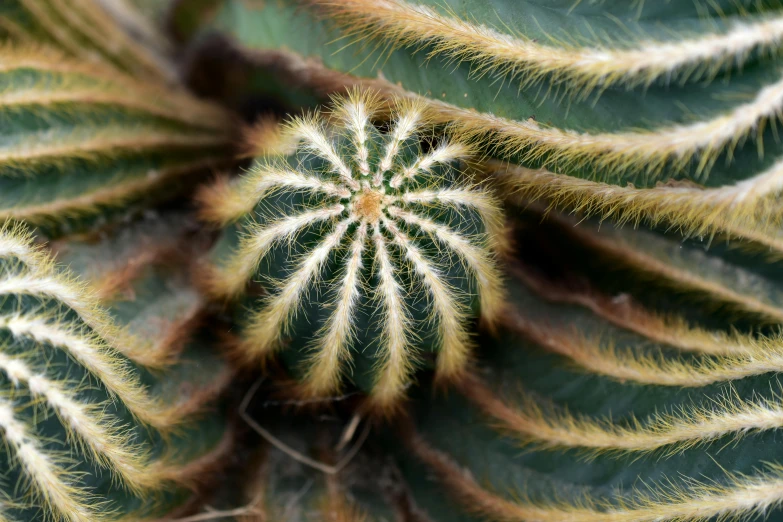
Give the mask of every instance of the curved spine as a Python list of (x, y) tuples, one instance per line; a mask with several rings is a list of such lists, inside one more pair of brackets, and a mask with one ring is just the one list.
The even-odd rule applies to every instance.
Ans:
[(0, 398), (0, 427), (5, 439), (23, 468), (25, 475), (35, 489), (35, 494), (43, 498), (44, 502), (51, 507), (53, 512), (62, 516), (70, 522), (88, 522), (101, 519), (100, 515), (88, 507), (88, 499), (85, 494), (69, 484), (68, 473), (54, 455), (48, 454), (30, 432), (30, 428), (17, 418), (12, 403)]
[(405, 306), (403, 289), (395, 277), (396, 267), (392, 264), (387, 242), (383, 236), (379, 224), (375, 224), (373, 232), (373, 239), (375, 250), (374, 260), (376, 276), (379, 281), (376, 293), (383, 310), (384, 325), (383, 350), (386, 355), (379, 364), (378, 375), (373, 392), (372, 399), (385, 408), (401, 395), (412, 369), (411, 359), (415, 356), (408, 346), (411, 333), (411, 318)]
[(303, 256), (292, 275), (281, 284), (278, 293), (268, 298), (263, 310), (253, 314), (246, 329), (246, 342), (248, 356), (264, 357), (277, 347), (281, 333), (286, 330), (291, 316), (300, 305), (302, 298), (308, 287), (317, 281), (324, 264), (327, 260), (330, 253), (339, 246), (349, 226), (353, 222), (353, 218), (349, 217), (334, 225), (332, 232), (328, 235), (310, 252)]
[(0, 352), (0, 369), (18, 389), (22, 385), (26, 385), (32, 395), (43, 399), (67, 425), (70, 433), (80, 445), (84, 446), (91, 457), (102, 466), (113, 469), (126, 484), (138, 491), (156, 484), (158, 482), (145, 471), (146, 456), (142, 448), (131, 445), (129, 436), (122, 433), (124, 428), (110, 423), (102, 424), (96, 421), (100, 412), (106, 405), (84, 403), (76, 398), (75, 394), (59, 383), (50, 379), (44, 374), (31, 368), (22, 357), (12, 357)]
[(431, 45), (430, 56), (442, 54), (457, 62), (471, 62), (474, 76), (494, 75), (521, 82), (523, 87), (548, 78), (558, 85), (565, 85), (570, 93), (586, 97), (594, 88), (647, 86), (659, 79), (668, 82), (714, 75), (723, 68), (731, 66), (740, 68), (754, 51), (777, 53), (783, 41), (783, 19), (778, 16), (760, 17), (749, 22), (739, 21), (731, 23), (724, 32), (699, 35), (674, 35), (667, 41), (644, 39), (637, 41), (624, 41), (616, 49), (607, 44), (590, 45), (546, 44), (520, 34), (509, 34), (483, 24), (464, 19), (447, 7), (445, 15), (438, 9), (404, 0), (303, 0), (315, 6), (346, 28), (345, 37), (362, 40), (378, 37), (394, 45), (421, 48)]
[(306, 387), (311, 395), (323, 395), (339, 388), (343, 364), (350, 358), (350, 347), (353, 341), (354, 333), (353, 319), (357, 302), (360, 296), (360, 275), (362, 268), (362, 259), (367, 232), (367, 223), (362, 221), (356, 231), (349, 250), (345, 273), (340, 284), (334, 305), (334, 312), (316, 335), (316, 340), (313, 344), (313, 355), (307, 364), (308, 368), (305, 378)]
[(734, 389), (730, 389), (706, 405), (683, 405), (670, 412), (657, 413), (641, 420), (635, 417), (619, 420), (576, 415), (522, 392), (511, 402), (497, 395), (477, 377), (468, 374), (459, 384), (461, 393), (478, 407), (480, 411), (492, 419), (500, 430), (527, 444), (548, 450), (574, 448), (590, 456), (608, 454), (617, 456), (630, 454), (635, 455), (658, 453), (666, 457), (680, 454), (689, 449), (706, 444), (722, 437), (730, 436), (737, 440), (750, 433), (780, 429), (783, 425), (783, 405), (779, 393), (768, 399), (741, 400)]
[(554, 173), (544, 169), (537, 170), (494, 162), (488, 162), (486, 173), (489, 178), (508, 189), (506, 198), (514, 202), (542, 200), (553, 206), (588, 216), (596, 216), (602, 219), (611, 219), (619, 224), (629, 223), (635, 226), (643, 222), (652, 226), (663, 225), (675, 229), (688, 236), (697, 236), (718, 234), (769, 242), (776, 240), (773, 235), (783, 218), (777, 199), (783, 187), (783, 163), (778, 162), (763, 172), (733, 185), (711, 188), (705, 188), (686, 183), (672, 183), (649, 188), (637, 188), (630, 186), (621, 186)]
[(597, 233), (582, 227), (574, 227), (566, 218), (557, 218), (566, 226), (563, 230), (579, 242), (624, 266), (645, 275), (654, 276), (659, 284), (676, 289), (680, 292), (688, 291), (695, 296), (706, 296), (713, 305), (724, 304), (735, 310), (752, 316), (766, 324), (783, 323), (783, 309), (777, 304), (778, 294), (765, 280), (745, 270), (728, 264), (719, 258), (707, 256), (703, 252), (693, 251), (670, 245), (651, 234), (636, 233), (632, 244), (622, 237), (622, 228), (615, 232)]
[(341, 214), (345, 208), (343, 204), (337, 204), (330, 207), (320, 208), (287, 217), (263, 226), (254, 225), (242, 240), (236, 255), (225, 267), (221, 267), (214, 275), (209, 287), (214, 289), (215, 295), (223, 295), (227, 297), (234, 297), (241, 293), (263, 257), (279, 242), (288, 241), (303, 228), (331, 219)]
[(457, 377), (467, 365), (472, 344), (465, 326), (466, 320), (466, 312), (461, 304), (455, 298), (453, 289), (442, 279), (440, 271), (426, 258), (409, 236), (402, 231), (389, 219), (382, 217), (381, 222), (386, 230), (390, 232), (395, 242), (408, 260), (430, 294), (434, 310), (434, 317), (438, 324), (440, 353), (438, 358), (437, 367), (440, 378), (451, 379)]
[(574, 362), (592, 373), (604, 375), (623, 382), (629, 381), (641, 384), (684, 387), (702, 387), (712, 384), (737, 380), (752, 376), (783, 371), (783, 353), (780, 347), (761, 339), (753, 353), (743, 353), (690, 360), (640, 353), (632, 349), (618, 349), (610, 345), (603, 347), (599, 340), (588, 338), (573, 330), (556, 329), (546, 325), (536, 324), (515, 311), (506, 312), (506, 325), (549, 350), (569, 358)]
[(137, 377), (133, 375), (130, 365), (112, 353), (112, 349), (96, 335), (74, 326), (63, 323), (51, 322), (45, 318), (30, 314), (22, 314), (0, 315), (0, 328), (7, 328), (17, 339), (25, 337), (63, 349), (102, 382), (106, 388), (127, 406), (134, 416), (155, 427), (164, 427), (169, 422), (161, 409), (161, 405), (149, 397)]
[(412, 434), (407, 443), (414, 453), (434, 471), (440, 482), (450, 490), (451, 495), (470, 511), (500, 522), (527, 522), (532, 520), (548, 522), (702, 522), (713, 518), (748, 517), (763, 514), (783, 503), (783, 474), (779, 467), (771, 467), (767, 472), (752, 476), (728, 474), (725, 485), (691, 481), (686, 485), (672, 485), (669, 489), (660, 488), (621, 497), (616, 503), (588, 497), (579, 498), (574, 502), (533, 502), (522, 495), (516, 500), (510, 500), (493, 491), (483, 488), (469, 475), (465, 473), (449, 456), (426, 443), (420, 436)]

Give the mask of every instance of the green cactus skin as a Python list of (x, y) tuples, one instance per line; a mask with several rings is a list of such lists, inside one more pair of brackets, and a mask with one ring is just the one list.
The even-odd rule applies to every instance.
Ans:
[(229, 155), (230, 117), (220, 109), (194, 99), (186, 94), (115, 74), (112, 70), (72, 60), (51, 49), (5, 45), (2, 49), (4, 62), (0, 75), (0, 117), (3, 121), (3, 141), (0, 150), (0, 219), (12, 218), (47, 227), (53, 232), (66, 232), (135, 208), (168, 198), (182, 190), (181, 180), (189, 175), (226, 161)]
[(383, 411), (398, 403), (421, 351), (437, 352), (438, 375), (447, 381), (462, 372), (469, 361), (471, 344), (467, 328), (473, 301), (480, 301), (481, 317), (491, 325), (502, 301), (501, 283), (494, 265), (493, 250), (501, 240), (502, 217), (489, 191), (466, 184), (456, 162), (468, 156), (470, 147), (456, 140), (433, 143), (430, 151), (422, 151), (420, 141), (427, 131), (427, 115), (418, 105), (402, 102), (392, 110), (391, 130), (381, 133), (370, 124), (380, 107), (371, 94), (354, 94), (332, 106), (337, 122), (328, 128), (317, 115), (292, 120), (277, 140), (291, 155), (267, 158), (233, 186), (222, 182), (201, 192), (205, 217), (221, 224), (236, 222), (214, 250), (215, 265), (202, 284), (216, 297), (232, 298), (244, 292), (250, 280), (265, 283), (269, 296), (246, 303), (253, 308), (245, 322), (238, 353), (247, 361), (265, 359), (290, 341), (288, 365), (302, 372), (302, 394), (319, 396), (336, 391), (350, 364), (357, 364), (353, 377), (372, 389), (371, 398)]
[[(509, 303), (497, 337), (483, 336), (480, 361), (459, 387), (459, 393), (446, 397), (420, 392), (411, 409), (411, 425), (401, 434), (407, 445), (398, 451), (399, 461), (414, 498), (434, 521), (495, 521), (560, 520), (666, 521), (745, 520), (760, 516), (779, 521), (782, 497), (780, 461), (776, 449), (782, 418), (779, 372), (783, 369), (779, 290), (781, 281), (776, 265), (759, 264), (759, 256), (716, 247), (708, 254), (698, 244), (676, 242), (655, 234), (583, 223), (552, 215), (543, 225), (536, 214), (515, 238), (522, 245), (555, 237), (544, 256), (555, 260), (542, 266), (550, 275), (514, 260), (507, 260)], [(571, 259), (593, 259), (578, 265)]]
[(164, 37), (124, 0), (75, 0), (68, 2), (56, 0), (6, 0), (0, 8), (0, 39), (23, 45), (43, 45), (59, 50), (78, 61), (101, 65), (123, 75), (132, 76), (141, 80), (174, 86), (176, 80), (174, 63), (169, 59), (170, 49)]
[[(6, 226), (0, 235), (2, 314), (0, 362), (0, 413), (2, 517), (13, 522), (29, 520), (79, 521), (156, 519), (188, 504), (192, 497), (191, 489), (209, 477), (231, 446), (231, 431), (217, 415), (196, 414), (227, 384), (231, 371), (209, 350), (208, 336), (199, 335), (200, 342), (187, 341), (195, 326), (192, 307), (198, 296), (172, 276), (182, 268), (138, 259), (147, 249), (128, 248), (124, 255), (102, 260), (109, 266), (91, 286), (53, 264), (51, 257), (34, 244), (22, 228)], [(59, 245), (61, 261), (87, 257), (96, 268), (100, 253), (108, 249), (78, 241)], [(127, 292), (115, 297), (109, 311), (96, 304), (97, 288), (107, 288), (106, 281), (125, 283)], [(171, 230), (157, 230), (155, 241), (176, 242)], [(131, 244), (150, 245), (139, 237), (155, 235), (138, 229)], [(152, 315), (163, 306), (169, 314), (153, 318), (140, 316), (140, 309)], [(177, 301), (190, 301), (190, 307), (175, 305)]]
[(725, 234), (774, 243), (781, 216), (776, 202), (781, 180), (780, 146), (774, 128), (781, 105), (778, 59), (780, 22), (778, 8), (760, 3), (714, 2), (702, 8), (680, 2), (662, 7), (654, 3), (584, 2), (559, 1), (546, 3), (511, 0), (375, 0), (272, 2), (251, 6), (237, 0), (217, 1), (216, 15), (202, 18), (202, 27), (224, 31), (245, 46), (255, 63), (269, 63), (274, 73), (292, 85), (327, 94), (358, 86), (426, 101), (438, 121), (450, 124), (457, 135), (475, 137), (490, 155), (519, 165), (518, 169), (490, 165), (491, 174), (504, 177), (512, 189), (569, 209), (575, 208), (628, 221), (661, 223), (691, 234)]

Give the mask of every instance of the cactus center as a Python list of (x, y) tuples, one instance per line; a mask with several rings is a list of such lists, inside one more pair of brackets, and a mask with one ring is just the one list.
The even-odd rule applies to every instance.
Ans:
[(380, 191), (365, 189), (357, 197), (354, 203), (354, 211), (358, 217), (365, 219), (370, 222), (376, 222), (381, 215), (383, 195)]

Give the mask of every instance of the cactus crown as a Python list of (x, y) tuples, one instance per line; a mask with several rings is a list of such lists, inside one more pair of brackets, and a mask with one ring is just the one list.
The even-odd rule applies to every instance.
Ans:
[[(460, 373), (468, 361), (471, 342), (467, 327), (472, 296), (479, 296), (482, 317), (491, 323), (501, 300), (500, 282), (491, 252), (500, 239), (501, 214), (493, 198), (486, 190), (463, 181), (455, 163), (470, 156), (470, 146), (457, 140), (441, 140), (421, 150), (428, 117), (421, 106), (406, 101), (393, 104), (390, 128), (384, 133), (371, 124), (381, 107), (374, 95), (355, 92), (343, 101), (334, 102), (331, 125), (325, 125), (317, 114), (294, 119), (285, 126), (277, 141), (292, 154), (287, 161), (279, 154), (263, 160), (235, 186), (221, 184), (203, 193), (204, 215), (218, 223), (240, 220), (241, 235), (232, 253), (219, 262), (208, 283), (212, 293), (227, 297), (239, 295), (250, 279), (271, 279), (270, 293), (249, 316), (240, 349), (246, 359), (264, 358), (280, 346), (283, 336), (296, 329), (293, 323), (298, 309), (325, 298), (318, 328), (307, 341), (303, 391), (320, 395), (337, 389), (353, 346), (362, 346), (372, 331), (379, 340), (372, 396), (386, 406), (403, 394), (417, 354), (428, 341), (438, 352), (438, 373), (446, 378)], [(286, 247), (281, 266), (293, 266), (287, 274), (274, 274), (263, 262), (280, 244)], [(423, 338), (428, 324), (435, 326), (430, 342)]]

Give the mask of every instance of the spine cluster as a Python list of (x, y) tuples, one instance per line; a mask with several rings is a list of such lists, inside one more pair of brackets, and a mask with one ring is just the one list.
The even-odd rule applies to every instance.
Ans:
[[(245, 324), (240, 350), (246, 359), (262, 359), (279, 349), (288, 335), (308, 338), (302, 368), (305, 393), (319, 395), (335, 391), (356, 355), (375, 343), (372, 395), (379, 404), (389, 406), (402, 397), (423, 344), (420, 335), (432, 325), (439, 374), (446, 379), (462, 373), (469, 359), (471, 342), (468, 327), (473, 296), (478, 297), (483, 319), (493, 322), (502, 299), (500, 279), (494, 264), (493, 248), (500, 242), (501, 214), (490, 192), (463, 181), (456, 164), (470, 155), (470, 148), (464, 142), (443, 139), (421, 150), (429, 118), (421, 105), (402, 100), (393, 107), (389, 132), (380, 132), (372, 123), (381, 106), (375, 96), (357, 93), (335, 104), (331, 115), (335, 125), (326, 126), (318, 116), (299, 117), (286, 125), (278, 142), (295, 148), (292, 156), (267, 158), (234, 185), (221, 184), (202, 193), (205, 216), (219, 223), (238, 221), (237, 242), (233, 252), (218, 261), (207, 283), (213, 294), (228, 298), (242, 294), (250, 281), (268, 282), (269, 295), (256, 303)], [(310, 336), (292, 328), (294, 319), (308, 299), (317, 302), (326, 312)], [(283, 277), (270, 276), (266, 259), (278, 249), (290, 252), (279, 263), (289, 269)], [(371, 340), (371, 323), (376, 323), (376, 341)], [(414, 303), (422, 298), (427, 310)]]
[(6, 226), (0, 233), (0, 291), (3, 303), (0, 319), (0, 432), (3, 479), (0, 483), (1, 515), (8, 520), (63, 520), (84, 522), (119, 519), (130, 514), (123, 502), (136, 497), (135, 520), (153, 518), (172, 501), (159, 496), (193, 484), (192, 472), (202, 472), (219, 448), (211, 447), (205, 454), (176, 448), (175, 444), (186, 444), (190, 437), (202, 438), (205, 443), (210, 436), (188, 416), (194, 411), (191, 398), (178, 394), (153, 392), (152, 375), (130, 355), (135, 347), (124, 344), (133, 337), (101, 308), (87, 286), (54, 265), (22, 228)]

